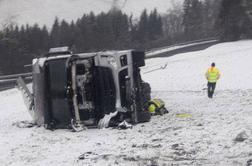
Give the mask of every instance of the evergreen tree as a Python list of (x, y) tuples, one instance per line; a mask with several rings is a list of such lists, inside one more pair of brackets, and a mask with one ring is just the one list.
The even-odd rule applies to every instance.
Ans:
[(148, 35), (150, 40), (155, 40), (159, 38), (163, 33), (162, 28), (162, 20), (160, 15), (158, 15), (157, 9), (155, 9), (150, 13), (149, 17), (148, 26)]
[(84, 41), (84, 37), (82, 36), (82, 32), (80, 28), (77, 26), (75, 26), (74, 29), (74, 34), (73, 45), (70, 47), (74, 48), (74, 51), (78, 52), (82, 52), (83, 50), (83, 45), (85, 44)]
[(1, 60), (0, 63), (1, 67), (1, 71), (5, 74), (8, 74), (17, 73), (24, 70), (22, 70), (23, 64), (24, 59), (20, 56), (22, 56), (22, 54), (19, 54), (19, 43), (17, 39), (18, 38), (13, 38), (14, 34), (14, 31), (8, 31), (8, 37), (5, 33), (4, 35), (5, 35), (0, 41), (0, 51), (1, 49), (0, 56)]
[(85, 31), (86, 33), (85, 38), (87, 49), (88, 50), (90, 51), (95, 50), (95, 43), (94, 45), (95, 41), (94, 36), (95, 34), (94, 29), (96, 28), (94, 28), (96, 25), (96, 17), (92, 11), (87, 17), (86, 20), (86, 31)]
[(147, 10), (145, 9), (142, 13), (140, 17), (140, 19), (137, 32), (137, 40), (141, 43), (147, 42), (148, 36), (148, 31), (149, 25), (148, 20), (149, 22), (148, 17)]
[(73, 45), (74, 37), (74, 32), (71, 26), (64, 20), (63, 19), (60, 25), (60, 31), (59, 29), (60, 35), (60, 46), (67, 46), (71, 47)]
[(92, 44), (94, 41), (93, 36), (92, 23), (90, 23), (91, 21), (90, 17), (94, 18), (95, 17), (94, 15), (90, 13), (90, 15), (88, 15), (84, 14), (82, 18), (79, 20), (78, 20), (76, 25), (79, 29), (82, 37), (83, 37), (83, 39), (79, 39), (79, 43), (80, 42), (82, 43), (82, 47), (81, 45), (83, 51), (86, 51), (91, 49), (92, 48)]
[(111, 21), (114, 44), (115, 49), (122, 49), (126, 47), (127, 47), (130, 42), (129, 25), (129, 20), (127, 15), (122, 13), (122, 11), (120, 10), (114, 10), (110, 11), (108, 16)]
[(107, 13), (103, 13), (96, 15), (93, 13), (83, 15), (83, 17), (74, 22), (69, 23), (64, 20), (60, 21), (56, 17), (50, 33), (45, 25), (41, 28), (38, 24), (31, 26), (28, 25), (19, 27), (11, 24), (2, 31), (0, 31), (0, 73), (9, 74), (19, 73), (24, 71), (24, 65), (31, 64), (32, 58), (45, 55), (50, 47), (67, 46), (73, 47), (75, 52), (86, 52), (99, 51), (105, 49), (126, 49), (130, 47), (139, 48), (146, 48), (147, 46), (151, 46), (152, 42), (157, 40), (163, 35), (162, 26), (163, 26), (161, 18), (156, 9), (154, 10), (148, 15), (145, 9), (142, 14), (139, 21), (132, 21), (132, 16), (129, 17), (121, 11), (117, 9), (118, 10), (112, 10)]
[(96, 26), (94, 26), (94, 30), (95, 44), (97, 47), (96, 49), (100, 50), (105, 49), (112, 49), (115, 42), (114, 40), (112, 22), (111, 18), (107, 15), (109, 14), (102, 13), (98, 15), (96, 19)]
[(48, 30), (46, 26), (44, 25), (41, 31), (41, 45), (42, 53), (45, 53), (45, 51), (48, 51), (51, 44), (50, 42), (50, 38)]
[(184, 3), (184, 14), (183, 18), (184, 32), (186, 40), (191, 40), (200, 39), (202, 36), (202, 19), (201, 15), (202, 11), (202, 5), (200, 1), (198, 0), (185, 0)]
[(53, 46), (54, 47), (60, 46), (60, 27), (58, 18), (56, 17), (53, 25), (52, 28), (50, 36), (51, 38), (51, 43)]
[(252, 1), (250, 0), (246, 0), (246, 5), (245, 3), (246, 9), (247, 19), (247, 23), (246, 32), (245, 32), (249, 38), (252, 38)]
[(223, 0), (221, 6), (219, 17), (219, 18), (217, 21), (217, 22), (219, 33), (221, 40), (228, 41), (237, 40), (241, 38), (245, 31), (246, 31), (247, 27), (248, 16), (247, 16), (245, 7), (243, 3), (243, 0)]
[(203, 37), (215, 37), (217, 33), (215, 26), (215, 23), (218, 17), (219, 12), (221, 3), (222, 0), (206, 0), (208, 1), (203, 1), (203, 7), (202, 14), (203, 22), (202, 26), (203, 30)]
[(43, 48), (44, 42), (43, 44), (44, 40), (43, 42), (44, 35), (38, 25), (39, 24), (36, 24), (32, 27), (31, 28), (29, 32), (29, 40), (30, 52), (34, 54), (39, 53), (37, 54), (42, 54), (43, 52)]

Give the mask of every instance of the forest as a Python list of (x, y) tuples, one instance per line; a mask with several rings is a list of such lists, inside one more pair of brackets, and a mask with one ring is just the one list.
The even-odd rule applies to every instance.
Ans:
[(93, 13), (85, 14), (77, 20), (69, 22), (55, 18), (54, 24), (50, 27), (45, 26), (41, 27), (37, 24), (33, 25), (9, 25), (0, 31), (0, 75), (26, 72), (24, 65), (31, 64), (33, 58), (45, 56), (50, 47), (69, 46), (73, 52), (90, 52), (106, 50), (138, 49), (145, 50), (174, 44), (184, 42), (210, 38), (214, 38), (223, 41), (233, 41), (243, 39), (250, 39), (252, 36), (252, 2), (249, 0), (208, 0), (204, 1), (196, 0), (185, 0), (182, 6), (174, 4), (172, 8), (168, 10), (165, 14), (160, 14), (156, 8), (151, 11), (143, 10), (139, 18), (123, 13), (120, 9), (113, 8), (109, 11), (105, 13), (95, 14)]

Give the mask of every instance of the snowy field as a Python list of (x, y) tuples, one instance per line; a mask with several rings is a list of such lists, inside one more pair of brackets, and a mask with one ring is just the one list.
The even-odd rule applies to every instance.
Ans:
[[(69, 166), (92, 165), (104, 166), (108, 165), (143, 166), (156, 166), (185, 165), (190, 166), (199, 165), (210, 166), (214, 165), (221, 166), (248, 166), (252, 157), (252, 72), (251, 68), (252, 62), (252, 40), (218, 44), (202, 51), (181, 54), (166, 58), (150, 59), (146, 61), (147, 66), (142, 69), (143, 79), (151, 84), (153, 97), (163, 98), (170, 113), (163, 116), (154, 116), (150, 123), (139, 124), (128, 130), (106, 129), (92, 129), (77, 133), (73, 133), (68, 130), (61, 130), (51, 131), (36, 127), (26, 128), (17, 127), (20, 121), (30, 120), (29, 114), (27, 113), (20, 94), (16, 89), (0, 92), (0, 104), (1, 108), (0, 125), (0, 165), (17, 166)], [(213, 60), (223, 75), (217, 85), (216, 93), (213, 99), (208, 99), (206, 93), (206, 81), (204, 77), (205, 72)]]

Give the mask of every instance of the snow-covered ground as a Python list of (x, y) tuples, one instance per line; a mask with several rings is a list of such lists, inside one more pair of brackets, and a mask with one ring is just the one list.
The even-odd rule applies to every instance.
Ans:
[[(150, 123), (139, 124), (128, 130), (106, 129), (92, 129), (77, 133), (73, 133), (68, 130), (61, 130), (51, 131), (36, 127), (26, 128), (17, 127), (18, 122), (30, 119), (19, 93), (16, 89), (0, 92), (0, 161), (1, 165), (33, 166), (40, 165), (66, 166), (93, 165), (134, 165), (138, 166), (153, 165), (191, 165), (246, 166), (248, 161), (252, 159), (252, 72), (251, 68), (252, 60), (252, 40), (218, 44), (202, 51), (186, 53), (167, 58), (150, 59), (146, 61), (147, 66), (142, 69), (143, 78), (151, 84), (153, 97), (163, 98), (170, 113), (163, 116), (154, 116)], [(206, 83), (204, 76), (205, 71), (213, 60), (221, 72), (222, 76), (217, 85), (216, 93), (213, 99), (208, 99), (205, 91)], [(159, 70), (155, 70), (167, 64), (166, 68)]]
[[(200, 91), (206, 87), (206, 83), (204, 75), (207, 69), (211, 64), (213, 62), (215, 62), (221, 73), (221, 78), (217, 85), (217, 90), (241, 90), (252, 89), (252, 72), (251, 68), (252, 62), (252, 40), (243, 41), (219, 44), (213, 46), (205, 50), (189, 53), (179, 54), (175, 56), (167, 58), (157, 58), (146, 61), (146, 67), (143, 68), (144, 77), (147, 81), (151, 83), (153, 90), (157, 91), (158, 90), (166, 91), (173, 90)], [(165, 70), (158, 70), (155, 72), (147, 72), (166, 66)]]

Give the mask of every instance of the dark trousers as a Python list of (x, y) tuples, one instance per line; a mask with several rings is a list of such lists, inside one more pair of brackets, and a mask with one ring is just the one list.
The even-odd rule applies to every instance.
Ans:
[(208, 97), (211, 98), (213, 97), (214, 92), (216, 85), (216, 83), (210, 83), (209, 81), (207, 85), (208, 89)]

